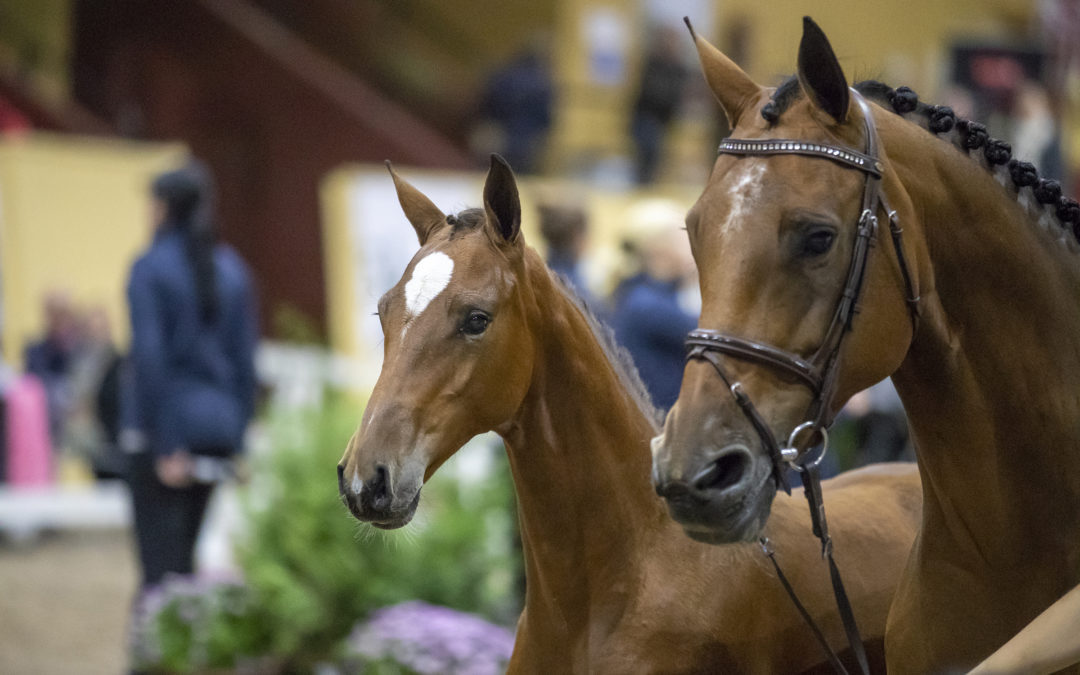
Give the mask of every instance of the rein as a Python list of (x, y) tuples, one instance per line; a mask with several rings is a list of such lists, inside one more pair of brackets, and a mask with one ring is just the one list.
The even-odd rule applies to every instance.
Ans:
[[(833, 547), (826, 520), (820, 482), (819, 465), (828, 447), (827, 427), (833, 422), (831, 404), (836, 384), (841, 347), (857, 312), (870, 250), (878, 237), (878, 210), (887, 214), (892, 242), (905, 286), (905, 296), (914, 335), (919, 321), (919, 299), (904, 255), (901, 226), (881, 191), (883, 166), (878, 158), (878, 138), (871, 112), (863, 97), (852, 90), (863, 114), (866, 137), (865, 151), (792, 139), (723, 139), (717, 153), (744, 156), (799, 155), (830, 160), (864, 173), (865, 180), (852, 255), (836, 312), (819, 348), (809, 359), (765, 343), (709, 329), (697, 328), (686, 337), (687, 361), (700, 360), (710, 364), (728, 388), (741, 411), (753, 427), (771, 457), (776, 486), (792, 493), (784, 470), (788, 465), (799, 473), (810, 509), (814, 535), (822, 542), (822, 557), (828, 559), (833, 590), (849, 644), (864, 674), (870, 669), (849, 601), (832, 554)], [(723, 355), (769, 367), (797, 380), (814, 394), (804, 421), (795, 427), (783, 448), (739, 382), (730, 377), (720, 361)], [(823, 647), (837, 672), (847, 672), (784, 576), (767, 539), (761, 539), (763, 550), (772, 562), (787, 592)], [(809, 457), (811, 447), (822, 447), (816, 457)]]

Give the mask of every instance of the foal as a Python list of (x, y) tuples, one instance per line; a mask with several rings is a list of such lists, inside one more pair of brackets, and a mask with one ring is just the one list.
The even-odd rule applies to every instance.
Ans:
[[(800, 672), (826, 660), (756, 544), (709, 546), (687, 538), (651, 488), (649, 440), (657, 433), (656, 415), (634, 370), (522, 239), (517, 185), (507, 164), (495, 156), (484, 189), (484, 207), (448, 217), (392, 171), (402, 207), (422, 245), (400, 282), (379, 301), (379, 314), (385, 337), (385, 363), (368, 405), (338, 469), (341, 492), (354, 517), (384, 529), (401, 527), (412, 519), (423, 482), (473, 435), (495, 429), (505, 440), (516, 488), (527, 579), (525, 610), (520, 618), (511, 673)], [(887, 610), (919, 520), (921, 493), (914, 468), (895, 464), (851, 473), (827, 483), (828, 502), (851, 600), (869, 646), (880, 656)], [(827, 572), (801, 496), (777, 502), (766, 531), (801, 598), (834, 645), (843, 644), (843, 631), (833, 604)]]

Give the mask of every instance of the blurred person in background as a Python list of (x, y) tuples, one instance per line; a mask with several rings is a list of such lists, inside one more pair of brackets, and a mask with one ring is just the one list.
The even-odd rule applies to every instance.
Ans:
[(95, 306), (80, 315), (78, 320), (80, 325), (78, 344), (72, 355), (70, 383), (71, 387), (71, 407), (64, 426), (64, 446), (76, 456), (86, 461), (97, 478), (117, 478), (122, 476), (125, 459), (117, 447), (118, 404), (117, 379), (122, 359), (113, 342), (108, 314), (103, 306)]
[(630, 260), (630, 271), (614, 291), (611, 324), (618, 342), (629, 351), (654, 404), (663, 411), (668, 411), (678, 397), (684, 366), (684, 341), (687, 333), (696, 327), (700, 308), (700, 296), (696, 294), (696, 269), (683, 223), (685, 210), (670, 202), (656, 199), (643, 201), (631, 207), (622, 245)]
[(852, 468), (878, 462), (915, 461), (914, 449), (909, 441), (908, 423), (902, 403), (891, 379), (886, 379), (854, 395), (845, 405), (837, 419), (838, 426), (850, 425), (854, 438), (855, 454)]
[(479, 124), (473, 133), (472, 143), (475, 153), (486, 161), (491, 151), (501, 154), (517, 173), (535, 173), (539, 168), (552, 120), (554, 93), (551, 75), (548, 41), (545, 36), (537, 35), (531, 39), (529, 46), (489, 77), (482, 95)]
[(27, 346), (24, 353), (25, 372), (36, 377), (44, 387), (47, 399), (49, 430), (54, 443), (62, 437), (64, 426), (72, 401), (70, 376), (73, 356), (79, 342), (79, 329), (77, 317), (71, 298), (66, 291), (55, 290), (49, 292), (44, 299), (45, 331), (43, 338)]
[(123, 432), (125, 449), (131, 451), (129, 477), (143, 590), (160, 582), (167, 573), (191, 574), (194, 566), (194, 549), (213, 484), (229, 475), (230, 462), (241, 449), (246, 428), (253, 415), (255, 396), (254, 352), (257, 336), (256, 309), (249, 269), (233, 249), (216, 241), (211, 177), (201, 164), (193, 164), (161, 175), (152, 183), (154, 235), (151, 245), (132, 266), (128, 287), (132, 331), (131, 362), (133, 384), (130, 427)]
[(557, 206), (549, 204), (544, 204), (539, 207), (540, 223), (540, 233), (547, 246), (546, 261), (549, 268), (563, 278), (590, 310), (602, 315), (602, 308), (589, 290), (582, 272), (582, 256), (588, 237), (588, 224), (585, 210), (578, 206)]
[(1013, 103), (1013, 111), (1015, 128), (1013, 138), (1013, 157), (1034, 163), (1043, 177), (1067, 182), (1064, 157), (1061, 147), (1061, 136), (1056, 116), (1053, 111), (1049, 95), (1045, 87), (1039, 82), (1028, 79), (1020, 85)]
[(663, 142), (672, 121), (681, 107), (689, 72), (680, 56), (680, 47), (683, 43), (683, 35), (669, 26), (662, 26), (654, 29), (649, 39), (649, 48), (642, 67), (638, 90), (632, 114), (631, 135), (635, 145), (638, 184), (648, 184), (654, 180), (661, 159)]

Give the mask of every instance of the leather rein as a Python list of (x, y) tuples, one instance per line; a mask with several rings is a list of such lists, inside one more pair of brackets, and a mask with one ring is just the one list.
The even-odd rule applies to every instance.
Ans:
[[(710, 364), (727, 386), (740, 410), (752, 425), (771, 458), (776, 486), (792, 493), (785, 470), (788, 465), (799, 473), (810, 508), (814, 534), (822, 541), (822, 556), (828, 560), (833, 588), (850, 646), (864, 673), (868, 671), (867, 660), (849, 602), (832, 555), (832, 542), (825, 517), (818, 467), (827, 449), (827, 429), (834, 417), (831, 406), (837, 380), (839, 357), (845, 336), (851, 330), (866, 273), (869, 251), (878, 237), (878, 211), (887, 215), (893, 246), (905, 286), (905, 296), (914, 335), (919, 322), (919, 298), (905, 257), (900, 224), (881, 190), (883, 167), (878, 157), (878, 135), (869, 107), (861, 95), (851, 90), (863, 113), (866, 141), (863, 153), (846, 147), (791, 139), (723, 139), (717, 153), (744, 156), (797, 155), (826, 159), (864, 173), (865, 179), (851, 260), (835, 314), (819, 348), (807, 358), (769, 344), (718, 331), (698, 328), (686, 337), (687, 361), (700, 360)], [(740, 383), (729, 375), (721, 361), (721, 355), (762, 365), (795, 379), (814, 394), (803, 422), (796, 426), (782, 447)], [(783, 575), (767, 537), (760, 542), (801, 615), (810, 626), (838, 672), (847, 672)], [(819, 445), (822, 449), (812, 458), (810, 449)]]

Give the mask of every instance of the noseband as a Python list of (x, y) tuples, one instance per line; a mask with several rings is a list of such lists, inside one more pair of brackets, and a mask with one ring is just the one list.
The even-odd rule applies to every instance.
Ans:
[[(864, 153), (844, 147), (789, 139), (723, 139), (717, 152), (739, 156), (799, 155), (826, 159), (864, 173), (865, 179), (851, 260), (835, 314), (819, 348), (809, 359), (762, 342), (699, 327), (687, 336), (687, 360), (701, 360), (710, 364), (728, 387), (735, 400), (770, 454), (776, 486), (791, 492), (784, 469), (787, 464), (799, 472), (810, 509), (813, 531), (822, 543), (822, 556), (827, 558), (833, 590), (849, 644), (863, 674), (870, 671), (853, 612), (832, 554), (832, 542), (825, 517), (818, 466), (827, 449), (827, 428), (833, 420), (831, 405), (837, 379), (839, 356), (845, 335), (851, 330), (865, 276), (869, 250), (878, 238), (878, 210), (887, 214), (891, 238), (905, 286), (907, 304), (914, 334), (918, 327), (919, 299), (905, 258), (899, 224), (880, 189), (883, 167), (879, 160), (877, 132), (869, 107), (859, 93), (852, 91), (863, 115), (866, 137)], [(738, 380), (733, 380), (721, 364), (721, 355), (764, 365), (805, 385), (813, 395), (804, 421), (795, 427), (782, 448)], [(774, 566), (779, 579), (839, 674), (848, 673), (785, 577), (767, 538), (761, 539), (762, 548)], [(808, 449), (820, 443), (821, 451), (810, 459)]]
[[(832, 422), (831, 404), (837, 377), (839, 356), (844, 338), (852, 326), (865, 276), (869, 250), (877, 239), (879, 209), (887, 214), (892, 240), (906, 288), (906, 300), (914, 332), (918, 324), (919, 302), (904, 254), (899, 223), (880, 189), (883, 167), (878, 158), (876, 128), (868, 105), (860, 95), (853, 92), (863, 114), (866, 137), (866, 151), (860, 152), (845, 147), (788, 139), (723, 139), (717, 153), (741, 156), (799, 155), (830, 160), (866, 174), (853, 249), (844, 287), (831, 324), (820, 346), (812, 356), (805, 358), (772, 345), (718, 331), (699, 328), (689, 333), (686, 339), (687, 360), (703, 360), (710, 364), (729, 388), (737, 404), (754, 428), (770, 455), (776, 484), (790, 495), (790, 488), (784, 470), (786, 464), (802, 472), (808, 462), (818, 463), (825, 452), (826, 429)], [(804, 421), (793, 430), (784, 447), (780, 446), (770, 427), (761, 416), (740, 383), (729, 376), (720, 360), (720, 354), (763, 365), (794, 379), (809, 389), (813, 396)], [(822, 451), (811, 461), (805, 457), (806, 452), (820, 436)]]

